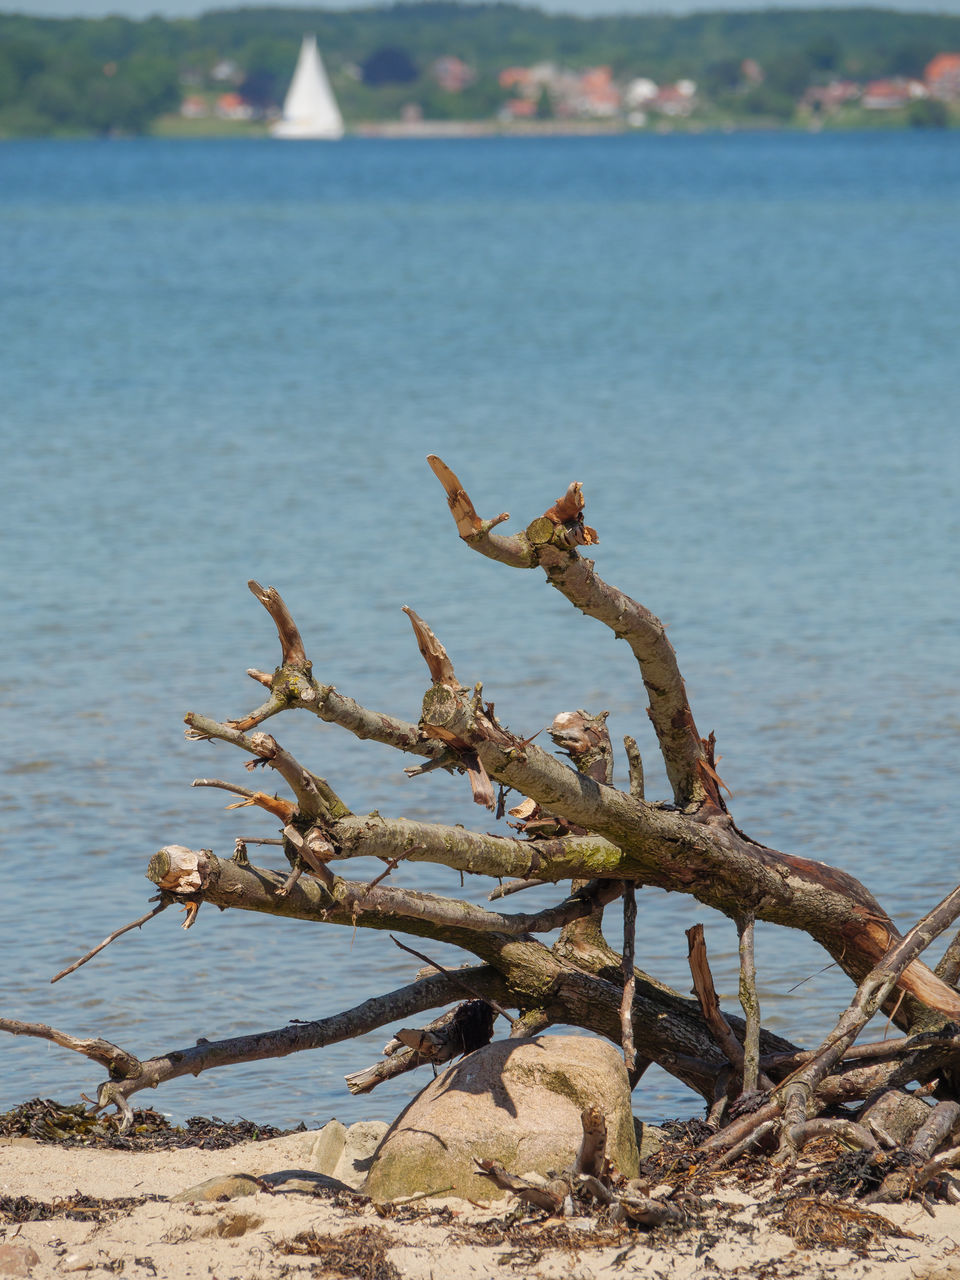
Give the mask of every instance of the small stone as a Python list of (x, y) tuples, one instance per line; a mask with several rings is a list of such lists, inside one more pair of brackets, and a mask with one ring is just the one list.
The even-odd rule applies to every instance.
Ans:
[(343, 1182), (326, 1174), (314, 1172), (310, 1170), (290, 1169), (264, 1175), (263, 1182), (272, 1190), (278, 1192), (302, 1192), (313, 1194), (323, 1191), (330, 1192), (354, 1190)]
[(634, 1116), (633, 1120), (639, 1153), (639, 1157), (641, 1161), (646, 1159), (660, 1150), (668, 1135), (664, 1129), (645, 1122)]
[(245, 1174), (232, 1174), (215, 1177), (190, 1187), (171, 1197), (170, 1202), (213, 1201), (237, 1198), (256, 1194), (262, 1189), (260, 1180)]
[(238, 1211), (229, 1211), (222, 1216), (217, 1223), (215, 1230), (216, 1236), (220, 1238), (237, 1238), (243, 1236), (247, 1231), (255, 1229), (263, 1223), (264, 1219), (259, 1215)]
[(33, 1248), (26, 1243), (18, 1242), (0, 1243), (0, 1275), (12, 1277), (28, 1277), (35, 1266), (39, 1264), (40, 1258)]
[(333, 1171), (333, 1176), (350, 1187), (359, 1190), (362, 1186), (372, 1165), (373, 1159), (389, 1127), (385, 1121), (361, 1121), (350, 1126), (345, 1132), (345, 1143), (341, 1154)]
[(317, 1134), (311, 1150), (311, 1166), (316, 1172), (332, 1175), (343, 1152), (346, 1141), (347, 1129), (339, 1120), (331, 1119)]

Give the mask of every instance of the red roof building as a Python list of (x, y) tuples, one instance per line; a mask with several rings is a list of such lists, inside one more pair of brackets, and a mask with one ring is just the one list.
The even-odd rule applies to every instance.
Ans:
[(887, 110), (902, 107), (917, 98), (928, 96), (925, 88), (919, 81), (908, 81), (900, 78), (870, 81), (864, 88), (861, 101), (864, 108), (872, 110)]
[(934, 58), (925, 69), (924, 80), (931, 96), (947, 101), (960, 101), (960, 53), (941, 53)]

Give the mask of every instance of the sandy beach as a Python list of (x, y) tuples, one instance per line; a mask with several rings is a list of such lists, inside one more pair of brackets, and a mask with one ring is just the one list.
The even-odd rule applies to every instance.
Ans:
[[(66, 1147), (26, 1138), (0, 1139), (0, 1275), (31, 1276), (38, 1280), (75, 1274), (239, 1280), (255, 1277), (360, 1276), (380, 1280), (430, 1280), (527, 1275), (585, 1280), (654, 1274), (679, 1280), (725, 1274), (764, 1280), (796, 1276), (944, 1280), (960, 1276), (960, 1207), (939, 1205), (931, 1215), (916, 1203), (882, 1207), (879, 1219), (857, 1219), (852, 1248), (809, 1248), (777, 1228), (778, 1217), (764, 1210), (771, 1188), (722, 1185), (703, 1198), (696, 1225), (671, 1234), (604, 1228), (589, 1219), (551, 1220), (500, 1202), (430, 1199), (403, 1206), (376, 1206), (316, 1170), (318, 1133), (314, 1130), (218, 1150), (127, 1151)], [(198, 1184), (227, 1176), (234, 1182), (197, 1190)], [(809, 1215), (810, 1231), (820, 1230), (821, 1211)], [(203, 1199), (218, 1190), (231, 1199)], [(173, 1198), (194, 1187), (187, 1199)]]

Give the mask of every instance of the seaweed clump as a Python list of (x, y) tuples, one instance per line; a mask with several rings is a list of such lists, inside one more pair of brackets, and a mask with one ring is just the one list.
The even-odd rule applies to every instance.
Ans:
[(387, 1257), (387, 1252), (394, 1244), (392, 1237), (380, 1228), (368, 1225), (352, 1228), (338, 1234), (318, 1233), (312, 1230), (300, 1233), (291, 1239), (274, 1245), (278, 1253), (316, 1258), (321, 1266), (323, 1275), (353, 1278), (357, 1280), (401, 1280), (400, 1272)]
[(172, 1125), (167, 1117), (152, 1109), (136, 1110), (129, 1132), (121, 1132), (121, 1121), (118, 1115), (93, 1114), (82, 1104), (62, 1104), (50, 1099), (34, 1098), (0, 1115), (0, 1138), (29, 1137), (41, 1142), (70, 1147), (89, 1147), (130, 1150), (166, 1150), (187, 1148), (224, 1149), (245, 1142), (266, 1140), (305, 1130), (303, 1123), (295, 1130), (284, 1130), (242, 1119), (230, 1123), (217, 1117), (190, 1117), (184, 1127)]

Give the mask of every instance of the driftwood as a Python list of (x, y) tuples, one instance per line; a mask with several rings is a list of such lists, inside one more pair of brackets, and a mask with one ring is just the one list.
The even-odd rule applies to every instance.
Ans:
[[(919, 1085), (929, 1096), (930, 1123), (915, 1148), (900, 1146), (917, 1165), (916, 1186), (936, 1184), (953, 1161), (954, 1112), (934, 1108), (957, 1100), (960, 942), (955, 939), (935, 972), (920, 957), (933, 938), (960, 914), (958, 889), (903, 939), (868, 888), (838, 868), (756, 843), (736, 826), (725, 799), (712, 735), (701, 737), (666, 629), (648, 609), (602, 579), (582, 550), (600, 541), (585, 519), (579, 483), (524, 529), (510, 537), (494, 531), (509, 517), (480, 518), (458, 478), (439, 458), (430, 456), (460, 537), (470, 549), (513, 569), (540, 571), (576, 610), (610, 628), (634, 652), (672, 794), (666, 801), (646, 797), (642, 759), (634, 738), (625, 739), (630, 786), (618, 789), (605, 712), (569, 711), (557, 713), (546, 734), (566, 760), (503, 723), (478, 683), (462, 680), (444, 645), (418, 613), (405, 609), (430, 678), (417, 724), (363, 706), (316, 677), (291, 611), (275, 589), (248, 584), (275, 624), (282, 658), (272, 674), (253, 667), (247, 674), (268, 692), (260, 706), (233, 722), (188, 713), (187, 738), (226, 743), (246, 757), (246, 770), (260, 770), (260, 789), (221, 779), (199, 778), (195, 785), (230, 792), (233, 806), (264, 814), (269, 830), (248, 843), (279, 845), (288, 864), (281, 870), (252, 865), (244, 838), (229, 858), (171, 843), (152, 857), (146, 874), (159, 891), (159, 907), (180, 904), (190, 926), (203, 903), (354, 928), (380, 929), (455, 944), (473, 961), (469, 969), (427, 971), (417, 981), (330, 1018), (223, 1041), (203, 1041), (144, 1061), (103, 1041), (78, 1039), (39, 1024), (0, 1022), (3, 1031), (47, 1037), (108, 1064), (111, 1078), (99, 1087), (98, 1106), (116, 1105), (126, 1116), (134, 1093), (187, 1073), (315, 1048), (469, 998), (508, 1014), (512, 1035), (533, 1034), (555, 1023), (579, 1026), (621, 1044), (633, 1082), (655, 1062), (703, 1096), (713, 1134), (700, 1149), (704, 1161), (730, 1163), (745, 1152), (770, 1147), (782, 1163), (794, 1164), (809, 1140), (831, 1138), (877, 1158), (890, 1147), (869, 1115), (880, 1097)], [(305, 711), (361, 739), (373, 739), (417, 759), (406, 771), (412, 779), (429, 769), (464, 776), (476, 804), (511, 818), (512, 835), (351, 811), (327, 779), (296, 759), (263, 725), (292, 709)], [(856, 988), (852, 1003), (819, 1049), (808, 1051), (762, 1028), (753, 957), (754, 921), (803, 930), (819, 943)], [(681, 893), (730, 917), (740, 938), (742, 1016), (720, 1010), (701, 933), (689, 931), (696, 1000), (671, 990), (635, 965), (636, 894), (650, 887)], [(351, 1089), (366, 1090), (399, 1071), (441, 1062), (480, 1043), (493, 1022), (488, 1010), (465, 1035), (461, 1015), (443, 1014), (419, 1029), (406, 1028), (384, 1062), (348, 1077)], [(399, 862), (430, 862), (497, 881), (491, 901), (539, 884), (558, 885), (556, 903), (537, 912), (501, 911), (389, 883)], [(853, 1043), (878, 1008), (905, 1034), (880, 1044)], [(384, 863), (384, 872), (365, 883), (340, 876), (341, 864), (371, 855)], [(603, 910), (623, 899), (623, 945), (616, 951), (601, 932)], [(634, 1222), (655, 1211), (626, 1196), (621, 1211)]]
[(652, 1196), (649, 1181), (642, 1179), (623, 1179), (605, 1158), (606, 1129), (602, 1114), (597, 1107), (589, 1107), (581, 1113), (583, 1136), (579, 1151), (572, 1166), (554, 1177), (539, 1182), (512, 1174), (494, 1161), (477, 1160), (477, 1175), (510, 1192), (522, 1203), (551, 1214), (570, 1217), (586, 1208), (598, 1206), (611, 1222), (628, 1223), (649, 1228), (684, 1222), (686, 1215), (682, 1206), (672, 1202), (667, 1194)]

